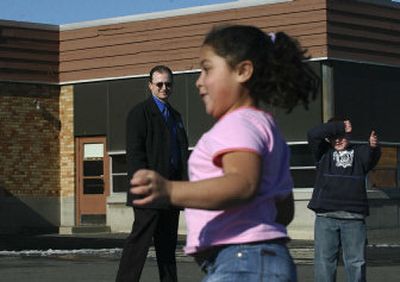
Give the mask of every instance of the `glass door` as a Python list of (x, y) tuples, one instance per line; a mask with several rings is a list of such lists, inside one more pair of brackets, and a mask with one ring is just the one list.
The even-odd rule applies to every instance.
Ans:
[(104, 225), (106, 222), (106, 201), (109, 194), (109, 165), (108, 156), (106, 152), (105, 137), (77, 138), (77, 195), (76, 199), (77, 207), (77, 225)]

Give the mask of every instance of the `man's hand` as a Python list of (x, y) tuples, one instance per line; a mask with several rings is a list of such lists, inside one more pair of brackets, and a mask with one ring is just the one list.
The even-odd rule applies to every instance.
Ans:
[(351, 133), (352, 131), (352, 126), (350, 121), (348, 120), (346, 120), (344, 121), (345, 133)]
[(370, 134), (369, 140), (369, 144), (371, 148), (376, 148), (378, 145), (378, 138), (375, 131), (373, 129)]

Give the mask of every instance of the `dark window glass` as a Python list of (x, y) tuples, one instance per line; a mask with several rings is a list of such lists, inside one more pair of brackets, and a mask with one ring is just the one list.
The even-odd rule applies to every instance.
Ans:
[(103, 161), (101, 160), (85, 160), (84, 163), (84, 176), (98, 176), (103, 175)]
[(294, 188), (313, 188), (315, 180), (316, 173), (315, 169), (292, 169), (291, 172), (294, 183)]
[(148, 98), (150, 94), (148, 87), (148, 77), (142, 77), (140, 78), (136, 78), (120, 80), (117, 80), (109, 82), (108, 105), (108, 113), (107, 120), (108, 118), (107, 130), (109, 151), (114, 151), (125, 150), (126, 128), (126, 119), (129, 112), (134, 106)]
[(335, 115), (339, 117), (350, 118), (352, 125), (352, 139), (360, 141), (367, 141), (372, 128), (377, 131), (380, 141), (397, 142), (400, 140), (400, 130), (397, 130), (399, 123), (399, 114), (400, 96), (399, 94), (400, 84), (399, 80), (400, 74), (400, 68), (345, 62), (333, 62), (334, 74), (335, 102)]
[(112, 160), (112, 173), (126, 173), (127, 171), (126, 155), (113, 155), (111, 156)]
[(83, 192), (85, 194), (103, 194), (104, 188), (104, 184), (103, 179), (84, 179), (83, 184), (84, 185)]
[(290, 145), (291, 155), (290, 167), (297, 166), (314, 166), (315, 164), (312, 154), (309, 148), (308, 144), (299, 144), (295, 145)]
[[(147, 85), (149, 77), (142, 77), (106, 82), (76, 84), (74, 92), (74, 123), (75, 135), (79, 136), (98, 135), (107, 135), (108, 141), (108, 151), (114, 151), (125, 150), (125, 142), (126, 118), (127, 114), (132, 107), (145, 99), (150, 95)], [(206, 114), (204, 105), (198, 93), (195, 83), (200, 72), (191, 73), (175, 74), (173, 93), (170, 99), (171, 104), (181, 113), (187, 131), (190, 146), (194, 146), (203, 133), (209, 130), (215, 122), (213, 118)], [(307, 111), (299, 105), (289, 114), (280, 109), (267, 109), (274, 115), (287, 141), (305, 141), (305, 131), (321, 120), (321, 98), (319, 94), (316, 100), (311, 102)], [(320, 62), (309, 62), (313, 69), (320, 75)]]
[(107, 82), (97, 82), (95, 83), (90, 83), (76, 84), (74, 87), (74, 130), (75, 136), (106, 135), (107, 115), (107, 90), (108, 92)]
[(127, 175), (113, 175), (112, 178), (113, 188), (113, 192), (127, 192), (127, 190), (129, 186), (128, 178)]

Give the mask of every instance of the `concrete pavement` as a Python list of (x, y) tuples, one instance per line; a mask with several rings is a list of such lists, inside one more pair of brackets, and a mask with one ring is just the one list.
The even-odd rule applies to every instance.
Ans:
[[(42, 282), (53, 281), (61, 282), (88, 281), (114, 281), (123, 245), (127, 234), (98, 233), (94, 234), (84, 234), (62, 235), (57, 234), (39, 235), (0, 235), (0, 281), (11, 282), (38, 281)], [(400, 276), (400, 245), (397, 238), (383, 238), (371, 241), (367, 249), (367, 273), (369, 281), (379, 281), (392, 282), (397, 281)], [(313, 241), (294, 240), (288, 245), (297, 266), (299, 281), (313, 281)], [(193, 281), (201, 281), (203, 274), (191, 258), (184, 255), (182, 249), (185, 237), (180, 236), (177, 251), (178, 274), (180, 282)], [(149, 253), (142, 276), (142, 282), (151, 282), (158, 281), (158, 273), (154, 248), (150, 248)], [(345, 281), (345, 275), (341, 262), (338, 269), (338, 281)]]

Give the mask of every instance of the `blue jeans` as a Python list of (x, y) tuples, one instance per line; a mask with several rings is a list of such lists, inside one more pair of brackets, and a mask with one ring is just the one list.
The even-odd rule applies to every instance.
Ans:
[(297, 281), (296, 272), (296, 268), (291, 256), (285, 244), (275, 243), (261, 243), (259, 244), (247, 244), (231, 245), (223, 248), (213, 260), (205, 262), (204, 268), (207, 274), (202, 282), (255, 282), (268, 281), (268, 282)]
[(314, 276), (316, 282), (331, 282), (336, 281), (336, 273), (340, 247), (342, 247), (343, 259), (348, 282), (366, 281), (366, 263), (365, 256), (367, 240), (365, 220), (347, 219), (338, 219), (320, 216), (316, 216), (315, 225), (315, 258), (314, 263), (315, 267)]

